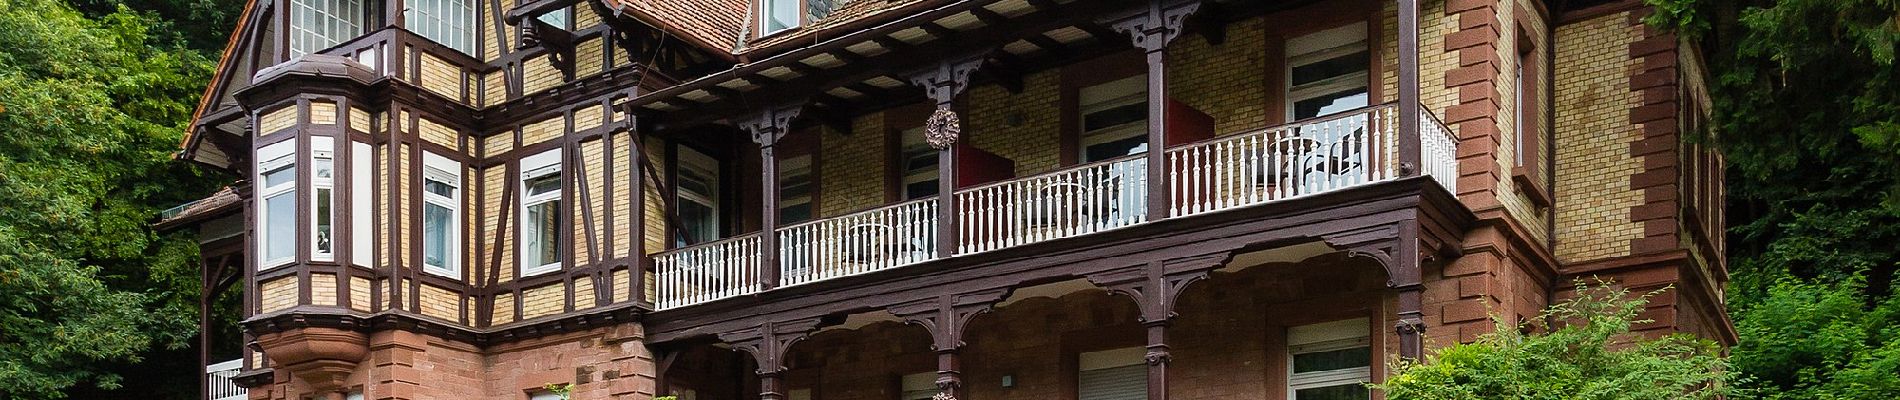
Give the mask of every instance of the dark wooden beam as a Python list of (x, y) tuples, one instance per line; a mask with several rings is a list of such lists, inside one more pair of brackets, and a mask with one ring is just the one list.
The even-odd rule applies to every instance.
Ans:
[(1045, 34), (1040, 34), (1027, 37), (1022, 39), (1042, 49), (1047, 52), (1060, 56), (1068, 54), (1068, 50), (1066, 45), (1049, 37)]
[(800, 62), (790, 62), (784, 66), (802, 76), (809, 76), (822, 75), (822, 69)]
[(1023, 75), (1025, 75), (1024, 64), (1022, 59), (1006, 51), (998, 50), (988, 56), (989, 65), (980, 69), (997, 84), (1003, 87), (1012, 94), (1020, 94), (1024, 87)]
[(888, 51), (900, 51), (913, 46), (901, 40), (887, 36), (882, 36), (871, 39), (871, 40)]
[(957, 31), (932, 22), (927, 22), (918, 26), (927, 33), (939, 39), (945, 39), (953, 37), (957, 35)]
[(987, 26), (992, 26), (1000, 24), (1008, 20), (1007, 16), (1001, 14), (983, 7), (977, 7), (968, 11)]
[(826, 53), (846, 63), (855, 63), (864, 61), (866, 57), (860, 54), (844, 49), (839, 49)]

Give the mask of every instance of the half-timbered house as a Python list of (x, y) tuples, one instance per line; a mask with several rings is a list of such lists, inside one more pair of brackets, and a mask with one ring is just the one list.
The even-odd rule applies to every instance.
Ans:
[(308, 399), (636, 399), (668, 395), (684, 399), (1371, 399), (1391, 360), (1477, 337), (1501, 322), (1525, 322), (1583, 278), (1600, 277), (1637, 290), (1668, 289), (1649, 303), (1645, 333), (1687, 332), (1732, 342), (1724, 307), (1721, 157), (1682, 137), (1708, 133), (1703, 64), (1695, 45), (1641, 23), (1649, 8), (1626, 0), (251, 0), (200, 104), (179, 158), (233, 173), (231, 188), (166, 214), (161, 227), (200, 232), (207, 291), (242, 290), (242, 352), (207, 355), (206, 398)]

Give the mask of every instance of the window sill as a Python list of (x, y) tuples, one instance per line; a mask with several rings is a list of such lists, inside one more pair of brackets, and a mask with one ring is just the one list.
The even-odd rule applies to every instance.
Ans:
[(1512, 180), (1518, 186), (1519, 192), (1524, 193), (1531, 201), (1535, 205), (1539, 207), (1549, 207), (1553, 205), (1553, 197), (1549, 189), (1544, 184), (1541, 179), (1534, 178), (1528, 167), (1515, 167), (1512, 171)]
[(525, 268), (521, 270), (520, 275), (522, 278), (547, 274), (563, 269), (561, 263), (555, 263), (532, 268)]

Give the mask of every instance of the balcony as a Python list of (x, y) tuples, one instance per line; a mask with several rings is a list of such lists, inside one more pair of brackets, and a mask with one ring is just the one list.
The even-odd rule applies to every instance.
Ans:
[[(1161, 155), (1168, 180), (1169, 218), (1207, 214), (1372, 185), (1406, 176), (1398, 161), (1398, 105), (1386, 104), (1265, 129), (1174, 146)], [(953, 258), (1120, 229), (1148, 223), (1148, 157), (1133, 155), (954, 191), (948, 198), (958, 206)], [(781, 227), (772, 232), (778, 244), (778, 288), (791, 287), (903, 267), (939, 259), (938, 196)], [(667, 310), (753, 294), (764, 290), (763, 249), (759, 232), (655, 254), (655, 309)], [(1429, 176), (1449, 192), (1456, 193), (1456, 139), (1429, 111), (1419, 107), (1419, 173)]]

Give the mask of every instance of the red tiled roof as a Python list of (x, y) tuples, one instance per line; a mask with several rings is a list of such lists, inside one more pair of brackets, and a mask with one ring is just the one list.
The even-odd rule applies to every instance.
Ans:
[[(929, 0), (837, 0), (841, 3), (830, 14), (823, 18), (791, 31), (769, 36), (747, 44), (736, 53), (742, 53), (757, 50), (774, 48), (787, 43), (800, 42), (815, 43), (827, 39), (827, 33), (832, 33), (840, 27), (850, 23), (875, 17), (887, 17), (895, 15), (893, 12), (913, 5), (931, 1)], [(836, 37), (846, 32), (837, 32)]]

